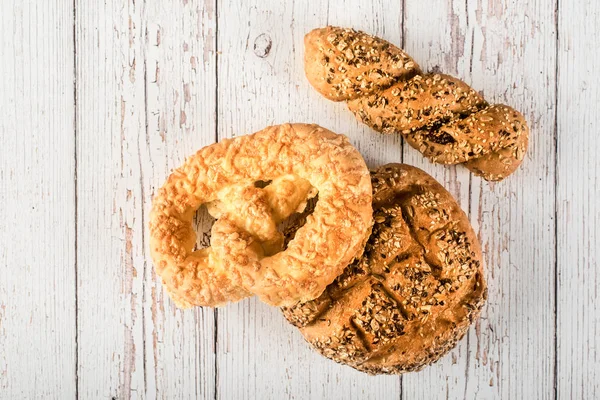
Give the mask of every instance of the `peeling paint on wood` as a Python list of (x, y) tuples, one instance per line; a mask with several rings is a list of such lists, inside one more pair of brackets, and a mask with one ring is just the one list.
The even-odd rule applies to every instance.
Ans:
[[(452, 365), (447, 358), (431, 368), (404, 378), (404, 393), (407, 398), (439, 397), (458, 398), (547, 398), (553, 396), (554, 377), (552, 367), (554, 352), (553, 344), (554, 230), (554, 128), (555, 97), (553, 87), (545, 84), (545, 80), (554, 75), (556, 33), (552, 24), (553, 5), (549, 3), (515, 4), (500, 1), (502, 12), (498, 12), (498, 2), (488, 1), (471, 2), (453, 1), (434, 9), (423, 3), (407, 2), (406, 49), (425, 68), (437, 67), (442, 72), (456, 75), (483, 93), (490, 102), (504, 102), (523, 111), (531, 124), (532, 138), (526, 162), (515, 174), (499, 184), (489, 183), (472, 176), (461, 167), (443, 168), (430, 164), (411, 148), (405, 145), (405, 161), (425, 169), (444, 183), (458, 199), (478, 232), (484, 251), (486, 276), (489, 288), (489, 299), (480, 319), (454, 351), (458, 354), (458, 365)], [(518, 22), (523, 17), (524, 9), (529, 21), (546, 22), (537, 36), (531, 39)], [(528, 371), (528, 379), (515, 378), (516, 371)], [(506, 62), (499, 64), (495, 53), (502, 53)], [(465, 43), (457, 48), (456, 41)]]
[(73, 58), (74, 48), (72, 2), (50, 0), (45, 2), (23, 1), (2, 1), (0, 5), (0, 165), (0, 399), (74, 398), (76, 390), (75, 263), (75, 157)]
[(563, 398), (600, 398), (600, 273), (598, 255), (600, 247), (600, 161), (597, 155), (600, 145), (597, 120), (600, 97), (596, 78), (600, 73), (596, 50), (600, 37), (597, 22), (600, 15), (600, 4), (593, 0), (579, 0), (572, 3), (559, 2), (558, 17), (559, 40), (558, 47), (558, 88), (557, 189), (557, 272), (557, 353), (556, 357), (557, 393)]
[[(386, 161), (401, 161), (400, 138), (392, 136), (379, 136), (357, 122), (343, 105), (333, 103), (323, 98), (310, 87), (304, 75), (303, 64), (303, 37), (309, 30), (327, 24), (326, 15), (330, 16), (329, 23), (361, 28), (397, 41), (401, 36), (401, 28), (397, 19), (401, 12), (401, 4), (378, 1), (349, 0), (341, 2), (316, 1), (291, 3), (250, 1), (241, 6), (239, 1), (219, 2), (220, 21), (229, 21), (223, 29), (220, 24), (218, 43), (223, 52), (219, 57), (219, 108), (218, 121), (220, 137), (233, 137), (257, 131), (268, 125), (294, 121), (315, 122), (335, 131), (349, 136), (354, 144), (360, 149), (370, 165), (377, 165)], [(219, 399), (274, 399), (295, 398), (396, 399), (401, 397), (401, 379), (396, 376), (372, 377), (325, 359), (310, 349), (299, 332), (285, 321), (278, 309), (266, 306), (253, 297), (219, 310), (217, 323), (217, 390)], [(265, 53), (256, 54), (255, 39), (267, 31), (273, 42), (268, 57), (259, 57)]]

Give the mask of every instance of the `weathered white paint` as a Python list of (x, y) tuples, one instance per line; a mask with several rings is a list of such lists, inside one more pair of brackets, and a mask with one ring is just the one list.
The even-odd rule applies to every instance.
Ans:
[[(457, 166), (455, 180), (444, 180), (459, 198), (464, 209), (470, 211), (471, 220), (482, 242), (490, 297), (481, 319), (452, 354), (434, 367), (404, 378), (405, 395), (409, 398), (428, 398), (435, 392), (437, 397), (463, 398), (550, 398), (554, 391), (554, 297), (554, 116), (555, 104), (554, 81), (556, 33), (553, 16), (554, 6), (549, 2), (517, 3), (492, 1), (466, 2), (456, 1), (443, 8), (431, 9), (430, 5), (410, 3), (406, 11), (406, 48), (415, 56), (420, 52), (425, 52), (427, 67), (455, 74), (483, 93), (488, 101), (509, 104), (525, 113), (531, 127), (531, 142), (526, 161), (514, 175), (499, 184), (488, 183), (476, 177), (471, 178), (470, 188), (465, 169)], [(404, 158), (409, 163), (419, 165), (422, 159), (414, 150), (408, 149), (416, 158)], [(427, 170), (437, 176), (435, 170), (440, 166), (430, 166)]]
[[(434, 8), (427, 2), (405, 2), (404, 19), (404, 48), (425, 71), (439, 71), (459, 77), (471, 84), (469, 69), (471, 54), (471, 46), (472, 36), (467, 25), (467, 17), (464, 1), (441, 2)], [(465, 388), (467, 380), (466, 372), (468, 367), (469, 353), (469, 333), (450, 353), (433, 366), (418, 373), (405, 375), (403, 379), (403, 394), (405, 399), (450, 398), (461, 398), (465, 396)], [(431, 163), (409, 145), (404, 144), (404, 162), (421, 168), (436, 178), (454, 195), (464, 210), (468, 213), (470, 194), (470, 172), (462, 166), (443, 166)]]
[(183, 397), (214, 397), (214, 318), (212, 309), (180, 311), (169, 301), (153, 271), (147, 244), (147, 219), (154, 191), (158, 189), (171, 170), (197, 149), (215, 141), (215, 89), (216, 69), (214, 4), (169, 4), (131, 0), (125, 5), (82, 1), (77, 4), (77, 43), (78, 199), (79, 243), (86, 244), (78, 246), (78, 275), (79, 387), (79, 393), (86, 398), (109, 397), (126, 398), (131, 397), (168, 398), (175, 393)]
[(472, 70), (472, 84), (481, 89), (489, 101), (508, 104), (520, 110), (528, 120), (531, 131), (528, 153), (520, 169), (508, 179), (496, 185), (473, 178), (470, 207), (472, 219), (483, 243), (489, 282), (489, 302), (471, 339), (465, 392), (472, 398), (528, 398), (545, 399), (554, 397), (555, 275), (555, 200), (555, 106), (556, 56), (555, 4), (548, 2), (531, 2), (527, 3), (484, 1), (482, 5), (471, 7), (469, 21), (475, 31)]
[[(159, 189), (170, 172), (198, 149), (216, 141), (216, 9), (214, 0), (174, 2), (156, 1), (146, 2), (146, 51), (147, 129), (138, 142), (142, 149), (142, 166), (151, 166), (144, 169), (142, 178), (144, 215), (148, 217), (153, 193)], [(179, 311), (167, 296), (154, 272), (150, 256), (145, 252), (145, 346), (146, 352), (147, 398), (215, 398), (215, 310), (208, 308)], [(207, 232), (210, 226), (205, 219), (200, 219), (197, 227), (199, 232)], [(200, 233), (197, 244), (203, 241)], [(144, 246), (148, 249), (147, 235)], [(141, 233), (148, 234), (147, 227)]]
[[(237, 136), (259, 130), (268, 125), (293, 121), (318, 123), (337, 132), (347, 134), (365, 156), (369, 164), (376, 165), (383, 161), (400, 160), (401, 155), (398, 137), (375, 138), (368, 128), (356, 122), (344, 104), (335, 104), (323, 98), (310, 87), (304, 76), (303, 65), (303, 36), (311, 29), (327, 24), (352, 25), (396, 40), (400, 35), (400, 3), (368, 2), (357, 0), (338, 2), (317, 1), (288, 3), (255, 1), (241, 2), (232, 0), (219, 3), (219, 104), (219, 134), (223, 137)], [(254, 298), (218, 310), (217, 358), (218, 398), (229, 399), (337, 398), (374, 399), (399, 398), (401, 394), (400, 378), (395, 376), (370, 377), (321, 357), (310, 349), (297, 330), (288, 324), (277, 309), (266, 306)], [(267, 55), (265, 50), (270, 39), (271, 47)]]
[(77, 260), (78, 394), (84, 398), (122, 398), (134, 393), (143, 394), (145, 390), (144, 341), (144, 312), (143, 308), (145, 267), (143, 239), (144, 227), (141, 178), (149, 170), (141, 161), (139, 141), (143, 140), (145, 131), (144, 66), (144, 22), (141, 2), (92, 2), (81, 0), (76, 3), (76, 45), (77, 190)]
[[(253, 1), (130, 0), (123, 2), (50, 2), (21, 1), (0, 3), (0, 203), (0, 372), (0, 398), (210, 398), (228, 399), (259, 398), (596, 398), (600, 393), (600, 338), (595, 251), (598, 247), (600, 203), (595, 198), (600, 166), (594, 152), (599, 144), (593, 123), (599, 99), (595, 84), (598, 5), (591, 0), (577, 0), (575, 4), (551, 1), (466, 0), (435, 3), (379, 0)], [(197, 149), (218, 139), (254, 132), (272, 123), (314, 122), (349, 136), (371, 166), (401, 160), (425, 169), (447, 186), (470, 216), (484, 247), (490, 299), (480, 321), (448, 356), (424, 371), (399, 377), (370, 377), (316, 355), (277, 311), (252, 298), (220, 309), (177, 310), (162, 290), (148, 254), (147, 220), (152, 196), (172, 169)], [(326, 101), (307, 85), (302, 68), (303, 36), (310, 29), (328, 24), (357, 27), (402, 45), (426, 69), (435, 69), (461, 77), (493, 102), (504, 102), (524, 111), (531, 125), (531, 145), (523, 166), (503, 183), (488, 184), (462, 168), (430, 164), (396, 136), (382, 136), (357, 123), (344, 105)], [(198, 230), (206, 230), (210, 222), (199, 212)]]
[(598, 254), (600, 247), (600, 162), (597, 154), (600, 149), (600, 141), (598, 123), (598, 109), (600, 105), (600, 92), (596, 84), (600, 70), (597, 51), (600, 34), (597, 21), (600, 15), (600, 4), (593, 0), (580, 0), (570, 3), (560, 2), (559, 15), (558, 87), (557, 198), (557, 248), (558, 252), (557, 291), (557, 392), (561, 398), (600, 398), (600, 392), (600, 277)]
[(76, 353), (75, 336), (75, 184), (73, 53), (73, 6), (71, 2), (50, 0), (45, 2), (27, 1), (0, 1), (0, 399), (74, 398), (76, 381), (75, 368)]

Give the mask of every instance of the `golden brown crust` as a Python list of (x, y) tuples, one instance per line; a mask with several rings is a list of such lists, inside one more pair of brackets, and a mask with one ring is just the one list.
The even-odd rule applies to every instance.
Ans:
[(449, 193), (431, 177), (417, 168), (399, 164), (389, 164), (372, 173), (374, 219), (375, 223), (363, 256), (351, 264), (316, 300), (282, 309), (286, 318), (300, 329), (307, 341), (322, 354), (336, 361), (366, 372), (394, 374), (417, 370), (434, 362), (451, 349), (464, 334), (469, 326), (478, 316), (487, 294), (483, 271), (480, 245), (467, 217)]
[[(327, 285), (333, 281), (353, 259), (361, 254), (372, 224), (372, 194), (369, 173), (363, 159), (345, 136), (336, 134), (316, 125), (287, 124), (267, 128), (255, 134), (223, 141), (201, 149), (172, 174), (154, 198), (150, 219), (150, 246), (156, 269), (173, 300), (182, 307), (197, 305), (215, 306), (256, 294), (265, 302), (275, 305), (286, 305), (317, 298)], [(275, 226), (295, 211), (302, 211), (307, 198), (317, 193), (320, 197), (315, 210), (305, 226), (298, 231), (294, 240), (282, 252), (283, 236)], [(194, 213), (202, 204), (208, 204), (210, 212), (218, 219), (212, 227), (212, 247), (194, 252), (195, 234), (191, 224)], [(257, 188), (256, 181), (273, 181), (267, 188)]]
[(402, 50), (379, 38), (355, 32), (360, 37), (350, 37), (341, 32), (341, 28), (331, 27), (312, 30), (305, 37), (305, 71), (311, 83), (321, 94), (331, 100), (338, 101), (349, 100), (374, 93), (387, 87), (394, 81), (408, 79), (419, 71), (419, 66)]
[(310, 31), (305, 38), (305, 73), (311, 85), (324, 96), (333, 101), (348, 101), (348, 106), (358, 119), (377, 131), (385, 133), (402, 133), (411, 145), (433, 161), (445, 164), (463, 163), (474, 173), (492, 181), (500, 180), (511, 174), (521, 163), (527, 148), (529, 131), (523, 115), (508, 106), (500, 105), (488, 105), (479, 94), (463, 82), (450, 76), (437, 74), (423, 74), (416, 63), (402, 50), (382, 39), (355, 30), (335, 27), (326, 27)]

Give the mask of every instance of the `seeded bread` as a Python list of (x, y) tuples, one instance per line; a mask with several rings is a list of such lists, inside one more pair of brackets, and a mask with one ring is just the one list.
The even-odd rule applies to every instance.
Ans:
[[(373, 230), (362, 257), (356, 260), (315, 300), (282, 309), (285, 317), (300, 330), (306, 339), (317, 351), (335, 361), (372, 374), (398, 374), (419, 369), (434, 362), (450, 350), (465, 333), (470, 325), (478, 316), (487, 296), (487, 290), (483, 275), (480, 244), (466, 216), (452, 196), (434, 179), (419, 169), (402, 164), (388, 164), (372, 173), (374, 221)], [(294, 236), (292, 228), (287, 236)]]
[(310, 31), (305, 38), (305, 72), (310, 83), (320, 94), (333, 101), (347, 101), (350, 109), (361, 122), (382, 133), (401, 133), (409, 144), (434, 162), (445, 164), (457, 164), (462, 163), (474, 173), (492, 181), (501, 180), (512, 173), (521, 163), (527, 148), (529, 131), (523, 115), (508, 106), (488, 104), (482, 96), (463, 82), (450, 76), (438, 74), (424, 74), (415, 61), (402, 50), (382, 39), (355, 30), (335, 27), (327, 27)]

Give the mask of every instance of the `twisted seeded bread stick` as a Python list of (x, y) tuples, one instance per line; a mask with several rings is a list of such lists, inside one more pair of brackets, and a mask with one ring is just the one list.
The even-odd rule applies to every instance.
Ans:
[(487, 180), (498, 181), (511, 174), (522, 162), (528, 143), (528, 127), (522, 114), (506, 105), (490, 105), (475, 91), (463, 82), (450, 76), (437, 74), (423, 74), (418, 65), (402, 50), (382, 39), (354, 30), (335, 27), (327, 27), (310, 31), (305, 38), (305, 72), (310, 83), (320, 94), (333, 101), (347, 101), (350, 109), (359, 120), (377, 131), (385, 133), (401, 132), (408, 143), (434, 162), (445, 164), (455, 164), (464, 163), (468, 169)]

